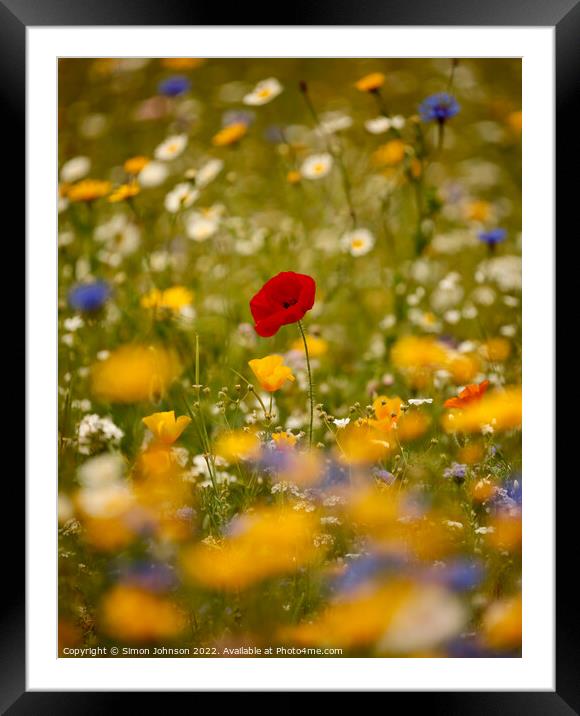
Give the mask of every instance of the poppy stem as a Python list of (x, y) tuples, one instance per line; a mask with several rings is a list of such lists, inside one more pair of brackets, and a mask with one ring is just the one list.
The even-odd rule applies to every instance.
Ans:
[(312, 446), (313, 422), (314, 406), (313, 386), (311, 369), (309, 353), (306, 336), (303, 328), (302, 321), (298, 321), (298, 325), (303, 341), (306, 359), (309, 383), (310, 418), (309, 425), (309, 448), (313, 447)]

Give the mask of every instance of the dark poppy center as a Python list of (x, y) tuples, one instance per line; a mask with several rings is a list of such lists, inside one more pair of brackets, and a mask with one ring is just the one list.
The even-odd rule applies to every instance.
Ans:
[(283, 302), (282, 305), (284, 309), (288, 309), (289, 308), (297, 303), (297, 299), (291, 299)]

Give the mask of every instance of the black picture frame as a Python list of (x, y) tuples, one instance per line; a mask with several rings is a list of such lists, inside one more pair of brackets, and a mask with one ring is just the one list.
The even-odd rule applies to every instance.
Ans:
[[(558, 227), (578, 225), (571, 220), (577, 204), (577, 180), (569, 181), (570, 157), (578, 156), (578, 130), (574, 102), (580, 88), (580, 0), (485, 0), (368, 0), (359, 4), (348, 0), (320, 0), (315, 4), (298, 0), (284, 6), (284, 19), (264, 23), (263, 8), (231, 3), (205, 4), (176, 0), (98, 0), (91, 3), (71, 0), (0, 0), (0, 84), (5, 166), (10, 166), (10, 177), (1, 193), (7, 206), (25, 208), (23, 147), (25, 143), (26, 28), (32, 26), (117, 25), (302, 25), (555, 26), (556, 40), (556, 170), (557, 184), (556, 211)], [(579, 626), (575, 570), (571, 568), (571, 547), (576, 541), (573, 503), (567, 486), (557, 491), (557, 530), (556, 692), (509, 692), (387, 693), (389, 707), (399, 697), (416, 707), (423, 706), (431, 714), (580, 714)], [(0, 711), (15, 716), (22, 714), (101, 714), (116, 707), (134, 710), (136, 693), (40, 692), (25, 691), (25, 647), (24, 522), (17, 506), (25, 506), (24, 484), (12, 479), (3, 481), (2, 499), (14, 518), (12, 526), (6, 526), (2, 551), (5, 555), (1, 593), (3, 603), (0, 618)], [(23, 402), (16, 379), (4, 388), (6, 399), (15, 405)], [(162, 696), (158, 693), (146, 693), (149, 707)], [(13, 250), (19, 251), (18, 234), (12, 234)], [(14, 337), (22, 330), (22, 324), (14, 319)], [(562, 444), (568, 436), (560, 435)]]

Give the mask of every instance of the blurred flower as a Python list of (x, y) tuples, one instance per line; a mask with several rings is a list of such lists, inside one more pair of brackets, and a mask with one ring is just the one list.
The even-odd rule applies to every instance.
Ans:
[(341, 240), (341, 244), (344, 250), (349, 252), (354, 257), (362, 256), (370, 252), (374, 245), (375, 239), (372, 233), (367, 229), (362, 228), (346, 233)]
[(193, 301), (193, 293), (185, 287), (181, 286), (174, 286), (162, 291), (156, 288), (154, 288), (141, 298), (141, 305), (145, 308), (165, 309), (170, 311), (177, 312), (186, 307), (191, 305)]
[(196, 187), (202, 188), (206, 186), (216, 178), (222, 170), (224, 166), (224, 162), (220, 159), (209, 159), (195, 174), (195, 183)]
[(156, 400), (165, 393), (170, 384), (181, 372), (181, 366), (176, 354), (172, 351), (159, 346), (131, 345), (124, 345), (112, 352), (108, 358), (93, 365), (91, 370), (92, 390), (98, 399), (109, 402), (128, 403)]
[[(115, 483), (121, 480), (125, 467), (125, 461), (120, 454), (107, 452), (92, 458), (83, 463), (78, 470), (78, 479), (82, 486), (89, 488), (94, 488)], [(125, 434), (111, 422), (106, 419), (101, 419), (94, 415), (85, 417), (79, 426), (79, 442), (84, 444), (88, 435), (94, 436), (96, 427), (94, 419), (98, 418), (99, 431), (105, 434), (107, 430), (111, 438), (111, 444), (118, 443)], [(93, 419), (90, 423), (86, 418)]]
[(318, 179), (327, 176), (331, 170), (333, 162), (332, 156), (326, 152), (321, 154), (315, 154), (307, 157), (301, 165), (300, 172), (303, 177), (309, 179)]
[[(306, 341), (310, 358), (317, 358), (325, 354), (328, 349), (328, 345), (327, 341), (320, 337), (309, 334), (306, 337)], [(293, 342), (291, 345), (292, 350), (304, 353), (304, 341), (300, 338)]]
[(489, 647), (504, 650), (509, 650), (521, 647), (522, 631), (522, 602), (521, 595), (505, 598), (494, 602), (486, 611), (483, 618), (483, 638)]
[(218, 231), (220, 224), (220, 217), (218, 212), (211, 212), (203, 211), (189, 213), (185, 219), (185, 230), (188, 237), (193, 240), (200, 242), (205, 241), (213, 236)]
[(191, 421), (191, 418), (187, 416), (179, 416), (176, 420), (174, 411), (154, 413), (142, 419), (143, 422), (153, 434), (155, 440), (164, 444), (169, 445), (173, 444), (180, 436)]
[(302, 177), (301, 173), (297, 170), (291, 170), (287, 173), (286, 178), (289, 184), (295, 184), (299, 183)]
[(375, 150), (371, 156), (371, 161), (375, 166), (380, 167), (386, 166), (389, 167), (394, 166), (401, 163), (405, 157), (406, 147), (405, 143), (399, 139), (393, 139)]
[(453, 463), (450, 467), (446, 468), (443, 473), (444, 477), (448, 479), (452, 479), (458, 482), (463, 482), (465, 479), (467, 471), (467, 467), (465, 464)]
[(250, 93), (244, 96), (243, 101), (245, 105), (256, 106), (268, 103), (282, 92), (283, 88), (279, 81), (275, 78), (270, 78), (265, 80), (260, 81)]
[(366, 465), (374, 463), (388, 456), (392, 450), (396, 448), (396, 441), (391, 442), (371, 425), (364, 423), (349, 423), (337, 436), (337, 444), (339, 451), (339, 460), (351, 465)]
[(377, 90), (382, 87), (385, 81), (385, 75), (379, 72), (375, 72), (364, 76), (355, 83), (355, 88), (362, 92), (372, 92)]
[(282, 326), (300, 321), (303, 317), (314, 305), (316, 285), (314, 280), (310, 276), (293, 272), (282, 272), (267, 281), (250, 302), (250, 307), (255, 323), (255, 330), (261, 337), (269, 337), (274, 335)]
[(229, 536), (216, 546), (201, 544), (192, 547), (185, 551), (182, 561), (185, 572), (193, 580), (209, 588), (232, 591), (246, 588), (267, 578), (294, 572), (304, 565), (314, 561), (320, 553), (314, 542), (314, 537), (317, 520), (313, 514), (282, 507), (257, 508), (254, 512), (239, 515), (230, 526)]
[(124, 162), (123, 167), (126, 173), (132, 176), (137, 176), (144, 168), (148, 164), (150, 160), (148, 157), (140, 155), (131, 157)]
[(112, 588), (104, 597), (101, 607), (101, 624), (104, 631), (111, 637), (118, 640), (132, 642), (153, 642), (176, 638), (186, 629), (187, 623), (185, 614), (170, 600), (151, 593), (138, 587), (120, 584)]
[(164, 201), (164, 205), (167, 211), (171, 213), (175, 213), (189, 207), (197, 200), (199, 193), (193, 186), (193, 185), (186, 182), (183, 182), (176, 185), (166, 196)]
[(116, 203), (135, 197), (140, 191), (140, 186), (135, 182), (129, 182), (131, 183), (122, 184), (112, 191), (108, 198), (109, 203)]
[(262, 389), (268, 392), (274, 392), (280, 389), (287, 380), (293, 382), (295, 378), (290, 367), (284, 365), (284, 360), (282, 356), (278, 355), (270, 355), (263, 358), (250, 360), (248, 364), (258, 381)]
[(191, 82), (187, 77), (180, 75), (176, 75), (163, 80), (158, 86), (158, 93), (170, 97), (177, 97), (187, 92), (191, 86)]
[(109, 284), (105, 281), (95, 281), (90, 283), (80, 284), (72, 288), (69, 293), (68, 300), (70, 306), (77, 310), (89, 313), (95, 312), (101, 309), (111, 294), (111, 290)]
[(77, 428), (78, 449), (79, 453), (87, 455), (105, 448), (117, 447), (124, 436), (124, 432), (108, 417), (101, 417), (97, 414), (88, 414), (83, 417)]
[(482, 242), (492, 247), (496, 246), (497, 244), (502, 242), (506, 240), (507, 235), (507, 231), (502, 228), (497, 228), (491, 230), (479, 232), (478, 235), (478, 239)]
[(236, 462), (255, 458), (259, 455), (260, 447), (260, 442), (255, 433), (241, 430), (223, 432), (216, 441), (215, 446), (215, 453), (230, 462)]
[(214, 135), (212, 139), (212, 144), (215, 146), (227, 146), (235, 143), (242, 139), (247, 132), (247, 124), (242, 122), (236, 122), (226, 126)]
[(277, 448), (281, 448), (294, 447), (297, 442), (296, 436), (291, 433), (284, 431), (280, 431), (282, 432), (272, 433), (272, 438)]
[(167, 178), (169, 172), (166, 165), (158, 161), (148, 161), (138, 174), (138, 180), (141, 186), (146, 187), (155, 187), (161, 185)]
[(521, 398), (521, 386), (512, 386), (502, 390), (498, 390), (485, 396), (477, 402), (468, 404), (465, 408), (448, 412), (443, 417), (443, 428), (449, 432), (479, 432), (489, 424), (494, 430), (507, 430), (519, 428), (521, 424), (522, 411)]
[(154, 152), (155, 158), (162, 161), (169, 161), (181, 155), (187, 146), (187, 135), (183, 134), (170, 136), (160, 144), (157, 147)]
[(400, 130), (405, 126), (405, 118), (400, 115), (395, 115), (397, 116), (389, 117), (381, 116), (365, 121), (365, 129), (370, 133), (375, 135), (385, 133), (391, 129)]
[(160, 61), (163, 67), (174, 70), (181, 70), (196, 69), (202, 66), (207, 60), (203, 58), (184, 58), (172, 57), (170, 58), (162, 58)]
[(94, 201), (107, 195), (111, 189), (111, 182), (107, 181), (90, 179), (85, 179), (69, 187), (66, 193), (67, 198), (72, 202), (89, 202)]
[(486, 392), (489, 386), (489, 380), (485, 380), (478, 384), (470, 384), (460, 391), (459, 396), (445, 401), (444, 406), (446, 408), (462, 408), (468, 405), (476, 402), (482, 398)]
[(60, 172), (60, 177), (63, 182), (68, 183), (73, 183), (78, 181), (87, 175), (91, 167), (91, 160), (85, 156), (78, 156), (69, 160), (62, 165)]
[(421, 104), (419, 108), (419, 112), (422, 122), (436, 121), (441, 124), (459, 113), (460, 107), (455, 98), (451, 95), (447, 93), (439, 93), (427, 97)]

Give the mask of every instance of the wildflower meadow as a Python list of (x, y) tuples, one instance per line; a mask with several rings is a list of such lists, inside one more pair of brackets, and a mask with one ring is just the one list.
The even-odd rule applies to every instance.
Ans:
[(521, 459), (521, 62), (517, 59), (102, 59), (62, 59), (59, 66), (59, 493), (59, 656), (238, 657), (513, 657), (521, 655), (522, 464)]

